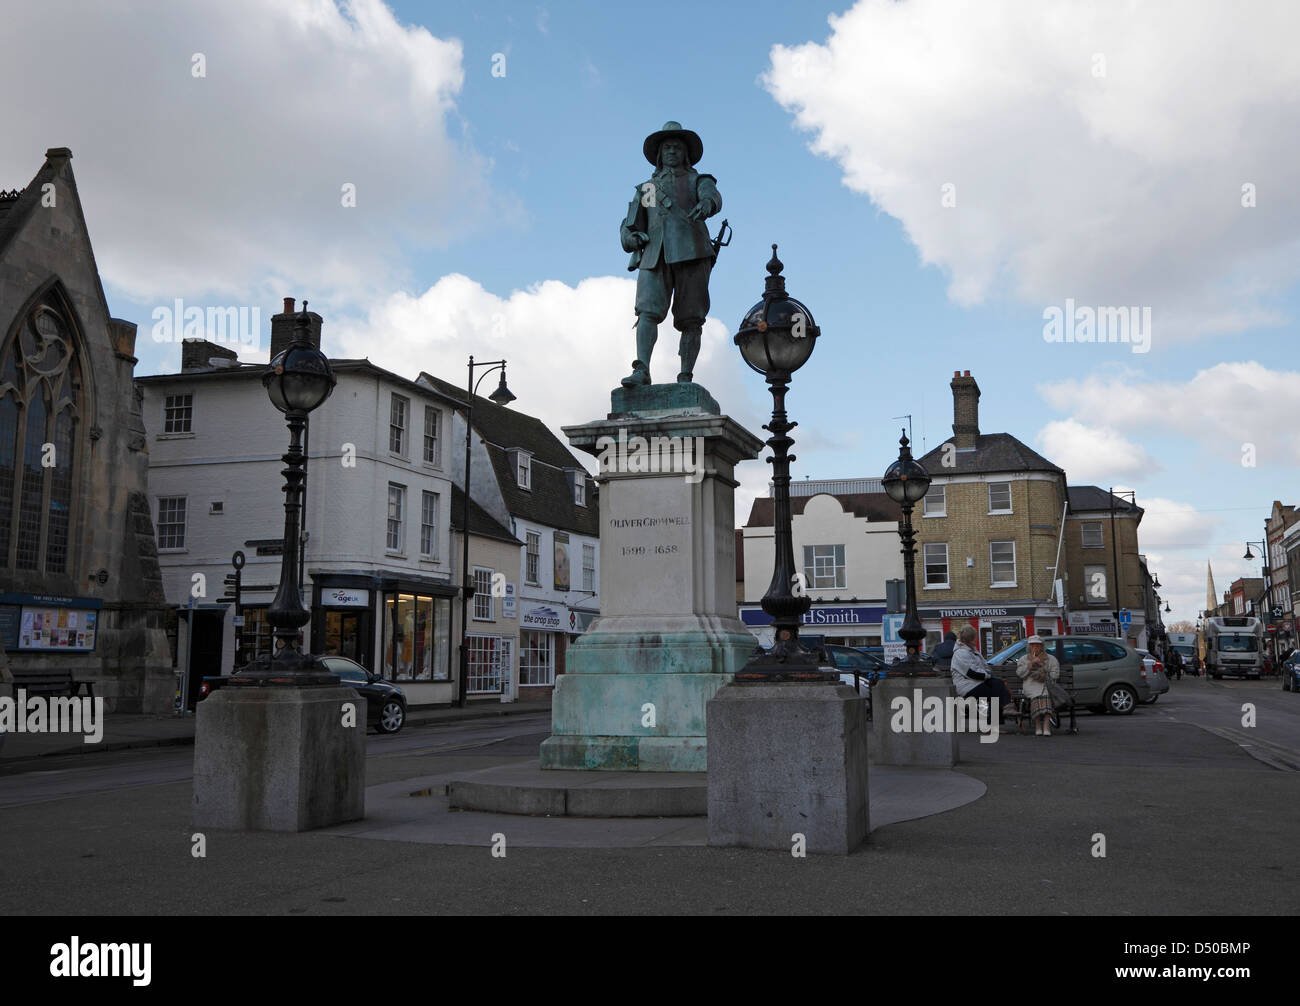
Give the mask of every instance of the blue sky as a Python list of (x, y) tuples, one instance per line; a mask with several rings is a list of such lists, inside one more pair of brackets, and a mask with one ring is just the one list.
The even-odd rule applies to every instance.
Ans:
[[(878, 476), (894, 457), (901, 414), (912, 414), (919, 454), (950, 436), (952, 371), (969, 369), (982, 387), (981, 430), (1012, 433), (1066, 468), (1072, 482), (1131, 487), (1149, 511), (1140, 539), (1181, 618), (1203, 603), (1205, 559), (1213, 557), (1219, 591), (1252, 566), (1239, 560), (1246, 538), (1259, 538), (1272, 499), (1293, 502), (1300, 438), (1294, 399), (1300, 200), (1288, 170), (1300, 161), (1296, 72), (1284, 45), (1300, 25), (1288, 5), (1258, 3), (1243, 15), (1201, 3), (1081, 12), (1077, 5), (898, 3), (658, 3), (642, 9), (603, 3), (357, 3), (340, 11), (327, 0), (238, 0), (210, 11), (138, 1), (120, 17), (82, 11), (84, 38), (61, 37), (65, 3), (30, 5), (0, 44), (0, 75), (12, 95), (31, 79), (42, 37), (66, 47), (69, 72), (45, 87), (39, 112), (17, 109), (0, 162), (0, 185), (24, 185), (48, 146), (69, 145), (112, 313), (140, 323), (138, 374), (177, 369), (180, 347), (149, 338), (152, 311), (179, 296), (191, 304), (260, 306), (264, 329), (282, 296), (308, 296), (326, 317), (326, 350), (366, 356), (410, 377), (423, 368), (460, 382), (467, 354), (507, 357), (518, 406), (557, 426), (596, 418), (633, 357), (631, 285), (616, 230), (634, 186), (647, 176), (642, 139), (673, 118), (704, 138), (702, 170), (716, 175), (734, 238), (715, 267), (700, 377), (728, 411), (756, 431), (771, 401), (729, 341), (740, 316), (759, 296), (771, 243), (778, 241), (790, 291), (810, 307), (823, 335), (789, 395), (800, 477)], [(1044, 309), (1078, 304), (1152, 308), (1151, 347), (1045, 342)], [(675, 334), (665, 324), (655, 362), (657, 380), (675, 374)], [(738, 514), (766, 484), (766, 464), (743, 468)], [(339, 185), (357, 184), (357, 207), (340, 207)]]

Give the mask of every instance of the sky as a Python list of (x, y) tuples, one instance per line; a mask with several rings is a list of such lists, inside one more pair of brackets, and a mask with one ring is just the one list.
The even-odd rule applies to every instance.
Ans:
[[(178, 371), (181, 349), (154, 322), (171, 305), (259, 308), (263, 331), (241, 358), (266, 360), (270, 316), (289, 295), (324, 315), (323, 349), (415, 377), (422, 369), (463, 384), (467, 358), (506, 359), (516, 407), (559, 427), (603, 417), (634, 355), (633, 281), (616, 232), (636, 186), (648, 177), (642, 140), (672, 118), (703, 138), (701, 170), (716, 176), (733, 239), (716, 263), (697, 378), (735, 419), (757, 433), (772, 407), (762, 379), (744, 366), (730, 338), (761, 291), (771, 244), (778, 243), (790, 293), (807, 305), (822, 334), (786, 400), (795, 429), (795, 478), (879, 477), (896, 456), (899, 428), (911, 421), (918, 456), (952, 436), (951, 372), (969, 370), (981, 386), (980, 430), (1012, 433), (1066, 470), (1070, 483), (1132, 489), (1145, 512), (1139, 540), (1177, 621), (1203, 607), (1207, 560), (1220, 590), (1260, 567), (1242, 559), (1246, 540), (1260, 539), (1273, 499), (1294, 504), (1300, 445), (1294, 354), (1300, 305), (1300, 67), (1293, 57), (1300, 5), (1277, 2), (1068, 3), (936, 0), (655, 4), (225, 0), (220, 4), (47, 0), (9, 10), (0, 44), (0, 84), (7, 95), (0, 188), (25, 186), (49, 147), (68, 146), (111, 312), (139, 324), (137, 375)], [(761, 459), (739, 467), (738, 523), (771, 471)], [(657, 381), (676, 375), (676, 333), (665, 323), (651, 368)]]

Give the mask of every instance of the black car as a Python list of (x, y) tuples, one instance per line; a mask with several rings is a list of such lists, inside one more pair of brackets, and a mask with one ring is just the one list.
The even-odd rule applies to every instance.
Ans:
[(325, 656), (320, 658), (330, 672), (339, 676), (342, 685), (352, 688), (367, 700), (367, 725), (375, 727), (382, 733), (396, 733), (403, 727), (406, 715), (406, 700), (403, 691), (395, 685), (373, 674), (351, 659), (340, 656)]
[(1283, 690), (1294, 692), (1300, 692), (1300, 651), (1288, 657), (1281, 665), (1280, 672)]
[(869, 687), (874, 678), (884, 673), (887, 667), (882, 660), (861, 649), (834, 644), (824, 644), (824, 650), (828, 660), (840, 673), (840, 678), (843, 683), (854, 685), (856, 680), (856, 685), (860, 693), (869, 695)]

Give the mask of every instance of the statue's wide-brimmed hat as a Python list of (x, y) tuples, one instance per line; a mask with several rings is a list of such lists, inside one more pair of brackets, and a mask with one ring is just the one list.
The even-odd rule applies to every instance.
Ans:
[(660, 144), (667, 139), (679, 139), (686, 145), (688, 163), (694, 165), (702, 158), (703, 150), (702, 140), (695, 132), (683, 129), (679, 122), (669, 120), (660, 130), (649, 135), (643, 143), (643, 153), (650, 163), (657, 166), (657, 157)]

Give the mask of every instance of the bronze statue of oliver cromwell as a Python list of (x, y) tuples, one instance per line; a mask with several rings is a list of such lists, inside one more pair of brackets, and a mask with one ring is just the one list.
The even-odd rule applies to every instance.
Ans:
[(671, 300), (674, 327), (681, 333), (679, 382), (690, 382), (700, 347), (702, 326), (709, 309), (708, 282), (716, 251), (704, 221), (720, 211), (722, 201), (713, 176), (696, 172), (693, 166), (702, 156), (702, 142), (697, 134), (671, 120), (644, 140), (643, 153), (656, 170), (649, 181), (639, 184), (619, 230), (623, 249), (633, 254), (628, 269), (638, 271), (635, 305), (637, 354), (632, 373), (620, 382), (628, 387), (651, 384), (649, 364), (657, 336), (657, 325), (666, 318)]

